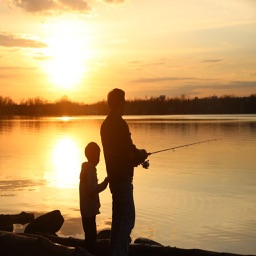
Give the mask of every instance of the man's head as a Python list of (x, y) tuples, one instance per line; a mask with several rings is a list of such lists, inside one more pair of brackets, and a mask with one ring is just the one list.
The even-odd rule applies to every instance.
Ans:
[(89, 162), (93, 163), (95, 166), (99, 163), (100, 155), (100, 148), (97, 143), (94, 142), (90, 142), (85, 148), (85, 155)]
[(107, 97), (109, 108), (112, 110), (122, 109), (124, 108), (125, 100), (125, 92), (123, 90), (116, 88), (114, 89), (108, 93), (108, 99)]

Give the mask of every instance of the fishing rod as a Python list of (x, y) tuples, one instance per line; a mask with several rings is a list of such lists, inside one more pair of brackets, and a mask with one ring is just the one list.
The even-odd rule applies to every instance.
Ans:
[[(207, 140), (191, 143), (182, 145), (174, 147), (172, 147), (156, 151), (149, 153), (148, 152), (148, 156), (166, 151), (173, 150), (174, 152), (174, 150), (179, 148), (188, 147), (190, 146), (199, 144), (218, 140), (222, 139), (220, 138), (216, 138), (214, 139)], [(149, 160), (144, 161), (142, 164), (141, 164), (143, 168), (148, 169), (149, 167)]]

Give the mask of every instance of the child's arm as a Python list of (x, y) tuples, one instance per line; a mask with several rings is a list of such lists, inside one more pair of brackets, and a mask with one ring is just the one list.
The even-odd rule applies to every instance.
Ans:
[(106, 177), (103, 182), (97, 185), (97, 187), (98, 193), (99, 193), (106, 189), (106, 188), (108, 184), (108, 178)]
[(108, 184), (108, 178), (105, 178), (103, 182), (99, 184), (97, 182), (96, 171), (94, 170), (89, 170), (87, 178), (87, 189), (89, 193), (93, 194), (97, 194), (101, 192), (106, 189), (106, 188)]

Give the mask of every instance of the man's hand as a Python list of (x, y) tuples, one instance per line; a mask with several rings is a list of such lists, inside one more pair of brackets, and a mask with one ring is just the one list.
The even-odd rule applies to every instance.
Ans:
[(144, 149), (136, 149), (136, 151), (133, 151), (129, 156), (129, 158), (133, 164), (134, 167), (136, 167), (143, 163), (146, 159), (147, 159), (148, 155), (147, 151)]
[(142, 149), (140, 150), (142, 161), (143, 162), (147, 159), (148, 155), (147, 151), (144, 149)]

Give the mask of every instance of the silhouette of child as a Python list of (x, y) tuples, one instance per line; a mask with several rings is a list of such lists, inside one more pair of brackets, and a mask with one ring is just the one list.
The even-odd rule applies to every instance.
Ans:
[(96, 219), (96, 215), (100, 213), (99, 209), (100, 207), (99, 193), (106, 189), (108, 182), (107, 176), (102, 183), (98, 184), (97, 171), (96, 167), (99, 162), (100, 158), (100, 147), (94, 142), (90, 142), (85, 148), (85, 155), (88, 161), (82, 163), (80, 177), (79, 191), (80, 199), (80, 209), (82, 220), (85, 237), (85, 246), (89, 252), (93, 252), (95, 247), (97, 236)]

